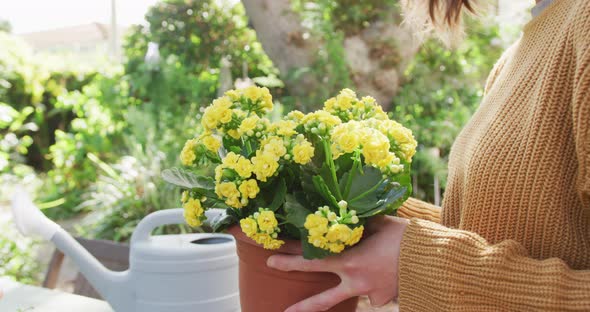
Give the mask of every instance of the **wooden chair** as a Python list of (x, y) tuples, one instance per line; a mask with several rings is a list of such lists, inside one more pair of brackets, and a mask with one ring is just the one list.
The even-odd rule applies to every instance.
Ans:
[[(129, 266), (129, 245), (106, 240), (91, 240), (78, 237), (75, 239), (106, 267), (115, 271), (125, 271)], [(43, 283), (43, 287), (54, 289), (56, 285), (64, 258), (64, 254), (60, 251), (56, 249), (53, 253), (45, 279)], [(74, 287), (74, 293), (80, 295), (99, 299), (103, 299), (84, 277), (81, 273), (78, 273), (75, 280)]]

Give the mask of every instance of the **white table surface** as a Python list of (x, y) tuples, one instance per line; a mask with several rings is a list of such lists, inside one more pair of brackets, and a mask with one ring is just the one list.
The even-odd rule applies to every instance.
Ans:
[(63, 292), (34, 286), (20, 284), (9, 279), (0, 277), (0, 289), (4, 294), (0, 301), (0, 312), (67, 312), (71, 311), (98, 312), (113, 312), (112, 308), (104, 301)]

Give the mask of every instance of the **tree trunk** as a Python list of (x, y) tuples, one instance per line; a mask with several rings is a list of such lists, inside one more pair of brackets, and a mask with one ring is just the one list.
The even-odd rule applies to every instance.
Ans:
[[(381, 20), (375, 21), (358, 33), (350, 34), (345, 34), (344, 45), (346, 60), (353, 84), (352, 88), (356, 89), (360, 95), (370, 95), (374, 97), (386, 108), (390, 107), (392, 98), (398, 90), (403, 71), (416, 52), (418, 47), (408, 30), (400, 26), (401, 18), (397, 12), (390, 12)], [(257, 33), (258, 38), (267, 54), (278, 68), (287, 87), (293, 95), (298, 96), (309, 94), (312, 90), (325, 87), (309, 72), (296, 79), (286, 79), (289, 74), (298, 69), (312, 67), (319, 51), (323, 44), (319, 38), (314, 38), (310, 31), (302, 25), (300, 16), (292, 10), (290, 0), (242, 0), (250, 21)]]
[(289, 74), (298, 69), (312, 67), (319, 44), (317, 40), (309, 36), (309, 31), (301, 25), (300, 17), (292, 10), (290, 0), (242, 0), (250, 22), (257, 34), (258, 39), (261, 43), (266, 53), (280, 71), (282, 77), (291, 93), (296, 96), (304, 95), (309, 89), (317, 86), (316, 79), (310, 74), (305, 74), (297, 79), (286, 79)]

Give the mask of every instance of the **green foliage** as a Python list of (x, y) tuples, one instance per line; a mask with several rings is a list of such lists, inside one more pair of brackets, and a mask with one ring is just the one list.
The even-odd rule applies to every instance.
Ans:
[(0, 32), (12, 33), (12, 26), (9, 21), (5, 20), (0, 20)]
[[(80, 234), (93, 238), (120, 241), (128, 241), (139, 221), (152, 212), (177, 206), (180, 199), (179, 193), (169, 184), (164, 182), (160, 177), (160, 172), (167, 164), (167, 155), (158, 149), (158, 144), (141, 145), (134, 142), (134, 137), (126, 136), (125, 141), (128, 151), (128, 155), (121, 157), (117, 162), (110, 164), (99, 159), (96, 155), (89, 153), (88, 157), (95, 166), (94, 170), (99, 174), (96, 180), (82, 194), (83, 201), (80, 206), (91, 211), (78, 229)], [(165, 234), (191, 231), (186, 227), (168, 226), (157, 229), (156, 234)]]
[(15, 238), (19, 235), (13, 225), (5, 223), (3, 220), (0, 225), (3, 230), (0, 233), (0, 263), (3, 263), (0, 267), (0, 276), (8, 276), (22, 283), (29, 284), (38, 284), (40, 279), (41, 267), (36, 258), (37, 243), (31, 239), (22, 237)]
[[(401, 88), (394, 100), (394, 107), (392, 111), (394, 118), (411, 128), (420, 145), (413, 165), (419, 187), (418, 197), (432, 201), (433, 197), (432, 182), (436, 174), (441, 181), (444, 189), (448, 156), (452, 144), (459, 132), (478, 106), (481, 99), (485, 80), (494, 63), (500, 56), (503, 48), (500, 44), (498, 25), (488, 20), (469, 20), (466, 29), (468, 36), (456, 50), (447, 49), (435, 39), (428, 40), (407, 68)], [(438, 148), (441, 157), (433, 155), (431, 148)]]
[[(55, 130), (65, 130), (74, 116), (70, 109), (56, 105), (57, 98), (68, 90), (79, 90), (92, 79), (95, 74), (74, 71), (58, 72), (52, 72), (39, 61), (33, 57), (29, 48), (21, 41), (15, 37), (0, 32), (0, 46), (8, 48), (0, 50), (0, 102), (5, 103), (3, 110), (7, 110), (6, 105), (10, 106), (13, 110), (20, 113), (16, 117), (11, 111), (0, 127), (0, 134), (4, 136), (10, 134), (22, 143), (12, 145), (18, 146), (18, 152), (22, 157), (9, 159), (11, 162), (26, 163), (39, 170), (46, 170), (50, 169), (50, 163), (44, 156), (49, 153), (49, 148), (55, 141)], [(4, 153), (0, 158), (9, 161)]]
[(52, 166), (48, 173), (44, 192), (40, 198), (41, 202), (59, 204), (59, 207), (54, 207), (50, 204), (46, 204), (47, 208), (57, 208), (45, 210), (49, 217), (62, 218), (68, 217), (82, 210), (81, 201), (81, 196), (85, 189), (95, 181), (97, 177), (96, 169), (87, 155), (91, 153), (103, 159), (112, 160), (116, 158), (116, 146), (121, 144), (120, 134), (126, 125), (123, 117), (128, 104), (125, 97), (128, 86), (117, 71), (96, 76), (93, 80), (80, 91), (71, 91), (58, 96), (55, 107), (62, 110), (71, 112), (73, 116), (68, 126), (63, 130), (55, 130), (55, 143), (49, 147), (47, 157), (51, 162)]
[[(254, 31), (247, 27), (247, 20), (242, 4), (210, 0), (202, 1), (170, 0), (155, 4), (145, 16), (149, 26), (135, 26), (126, 39), (125, 50), (127, 61), (125, 68), (130, 78), (133, 96), (145, 102), (151, 102), (158, 107), (184, 106), (195, 102), (200, 105), (207, 103), (214, 97), (217, 89), (219, 74), (223, 58), (230, 62), (232, 77), (241, 77), (243, 65), (246, 65), (250, 77), (276, 77), (277, 71), (263, 51)], [(144, 60), (149, 42), (158, 43), (161, 57), (159, 64), (146, 64)]]

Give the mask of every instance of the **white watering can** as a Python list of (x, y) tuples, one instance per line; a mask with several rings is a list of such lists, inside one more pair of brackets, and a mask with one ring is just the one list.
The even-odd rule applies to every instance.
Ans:
[(154, 212), (142, 220), (133, 233), (130, 248), (130, 261), (129, 270), (122, 272), (114, 272), (106, 268), (61, 227), (46, 217), (31, 201), (23, 191), (17, 190), (13, 199), (13, 212), (18, 230), (25, 235), (36, 235), (55, 244), (58, 249), (73, 259), (82, 273), (100, 294), (116, 311), (127, 312), (229, 312), (240, 311), (238, 287), (238, 261), (233, 238), (226, 234), (151, 235), (152, 230), (161, 225), (184, 223), (183, 209), (171, 209)]

